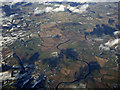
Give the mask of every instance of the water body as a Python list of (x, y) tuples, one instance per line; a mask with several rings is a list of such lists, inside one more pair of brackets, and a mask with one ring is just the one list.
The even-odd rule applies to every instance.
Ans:
[(58, 87), (62, 84), (70, 84), (74, 83), (78, 81), (80, 82), (80, 81), (85, 79), (95, 70), (99, 70), (100, 68), (99, 64), (96, 62), (89, 62), (91, 63), (86, 62), (84, 59), (80, 61), (83, 62), (87, 64), (88, 66), (88, 73), (83, 77), (82, 77), (70, 82), (62, 82), (58, 83), (57, 87), (56, 85), (56, 90), (58, 90)]
[(64, 44), (70, 41), (72, 39), (70, 39), (57, 45), (56, 47), (58, 50), (62, 50), (58, 47), (61, 46), (63, 44)]
[[(100, 68), (99, 64), (96, 62), (89, 62), (91, 63), (86, 62), (84, 59), (80, 61), (83, 62), (87, 64), (88, 68), (88, 73), (83, 77), (81, 77), (73, 81), (69, 82), (62, 82), (58, 83), (57, 87), (56, 85), (56, 90), (57, 90), (60, 85), (63, 84), (71, 84), (76, 82), (79, 81), (86, 79), (91, 73), (92, 72), (97, 69), (99, 70)], [(56, 46), (57, 49), (62, 51), (63, 50), (59, 48), (59, 46), (66, 43), (70, 41), (72, 39), (70, 39), (66, 41), (61, 43)], [(60, 52), (63, 54), (64, 54), (64, 52)], [(79, 60), (78, 58), (77, 60)]]

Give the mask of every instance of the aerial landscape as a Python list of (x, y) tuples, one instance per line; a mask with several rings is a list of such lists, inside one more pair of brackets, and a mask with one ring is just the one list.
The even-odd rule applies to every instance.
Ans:
[(44, 2), (40, 3), (36, 2), (19, 2), (15, 3), (11, 2), (2, 2), (2, 5), (0, 5), (0, 9), (2, 10), (2, 16), (0, 16), (0, 20), (2, 20), (2, 24), (0, 26), (0, 55), (1, 53), (0, 59), (1, 63), (0, 67), (2, 68), (0, 72), (0, 80), (2, 85), (1, 88), (4, 89), (16, 89), (33, 88), (38, 89), (53, 88), (57, 89), (62, 88), (87, 88), (85, 89), (92, 88), (119, 88), (120, 72), (120, 35), (119, 26), (118, 21), (119, 22), (120, 2)]

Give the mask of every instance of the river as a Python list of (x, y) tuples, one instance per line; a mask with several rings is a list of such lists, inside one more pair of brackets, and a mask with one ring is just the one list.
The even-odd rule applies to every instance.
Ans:
[[(73, 83), (74, 83), (81, 80), (86, 79), (88, 75), (89, 75), (91, 71), (90, 70), (90, 64), (84, 60), (80, 60), (82, 62), (86, 63), (88, 66), (88, 73), (82, 78), (80, 78), (70, 82), (61, 82), (57, 84), (56, 89), (57, 90), (60, 85), (64, 83), (64, 84)], [(61, 51), (62, 50), (58, 47), (61, 46), (63, 44), (64, 44), (70, 41), (72, 39), (70, 39), (57, 45), (56, 48)], [(80, 59), (76, 59), (78, 60)]]

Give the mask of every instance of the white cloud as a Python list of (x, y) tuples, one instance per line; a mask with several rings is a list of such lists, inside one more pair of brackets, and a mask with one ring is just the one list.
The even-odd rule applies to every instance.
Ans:
[(108, 51), (110, 50), (110, 47), (106, 46), (102, 44), (99, 46), (99, 50)]
[[(120, 38), (116, 37), (118, 38), (111, 41), (105, 42), (107, 43), (102, 44), (99, 46), (99, 50), (103, 50), (107, 51), (110, 50), (111, 47), (115, 46), (116, 51), (118, 47), (119, 49), (120, 45)], [(116, 35), (120, 35), (120, 31), (115, 31), (114, 33), (115, 37)]]
[(114, 34), (116, 36), (120, 35), (120, 31), (115, 31)]
[(74, 13), (80, 13), (80, 10), (78, 9), (73, 10)]
[(27, 0), (0, 0), (0, 2), (13, 2), (14, 3), (18, 2), (29, 1)]
[(82, 13), (86, 11), (86, 9), (90, 6), (87, 4), (82, 5), (79, 9), (72, 10), (74, 11), (72, 12), (81, 13)]
[[(64, 10), (68, 9), (73, 12), (76, 13), (81, 13), (85, 12), (89, 5), (87, 4), (83, 5), (79, 8), (68, 6), (68, 7), (63, 5), (55, 4), (55, 6), (59, 6), (59, 7), (54, 9), (51, 7), (46, 7), (45, 9), (41, 10), (35, 10), (34, 13), (35, 14), (46, 12), (55, 12), (66, 11)], [(120, 0), (34, 0), (36, 1), (30, 0), (7, 0), (7, 2), (12, 2), (13, 3), (25, 1), (23, 2), (29, 2), (27, 1), (32, 2), (50, 2), (54, 1), (61, 2), (106, 2), (104, 1), (109, 2), (115, 1), (113, 2), (118, 1)], [(0, 0), (2, 2), (6, 2), (6, 0)]]
[(56, 4), (54, 5), (55, 7), (60, 6), (60, 4)]
[[(39, 10), (37, 7), (34, 11), (34, 15), (35, 14), (46, 12), (63, 12), (67, 9), (68, 9), (74, 13), (81, 13), (85, 12), (89, 5), (88, 4), (82, 5), (80, 8), (74, 7), (69, 6), (59, 5), (60, 6), (54, 9), (51, 7), (46, 7), (45, 9)], [(58, 5), (57, 4), (57, 6), (58, 6)]]
[(45, 12), (52, 12), (53, 10), (53, 8), (51, 7), (46, 7), (45, 10)]
[(37, 14), (47, 12), (59, 12), (63, 11), (61, 12), (65, 11), (65, 6), (64, 5), (60, 5), (59, 7), (54, 9), (51, 7), (45, 7), (47, 8), (40, 10), (42, 9), (37, 8), (34, 10), (34, 14)]
[(86, 11), (86, 9), (90, 6), (88, 4), (84, 4), (86, 5), (82, 5), (80, 8), (80, 11)]
[(76, 13), (82, 13), (86, 11), (86, 9), (90, 6), (87, 4), (85, 4), (80, 7), (79, 8), (75, 7), (68, 6), (67, 9), (68, 9), (73, 12)]
[[(45, 0), (43, 1), (45, 2), (50, 2), (54, 1), (61, 2), (118, 2), (120, 0)], [(39, 0), (37, 1), (42, 1), (44, 0)]]
[(77, 7), (73, 7), (69, 6), (66, 8), (70, 10), (70, 11), (74, 11), (76, 8)]
[(56, 12), (63, 11), (61, 12), (65, 11), (65, 6), (64, 5), (60, 5), (59, 8), (54, 9), (53, 11)]
[[(106, 42), (104, 45), (102, 43), (99, 47), (99, 50), (102, 50), (109, 51), (111, 47), (117, 45), (117, 48), (119, 43), (120, 43), (120, 39), (114, 39), (114, 40)], [(116, 47), (115, 48), (116, 50)]]
[(44, 10), (42, 10), (38, 8), (37, 7), (34, 11), (34, 14), (37, 14), (44, 13)]
[(107, 41), (109, 42), (105, 43), (106, 46), (111, 47), (115, 45), (119, 45), (117, 44), (120, 43), (120, 39), (116, 39), (112, 41)]
[(23, 1), (28, 2), (50, 2), (54, 1), (61, 2), (116, 2), (120, 1), (120, 0), (34, 0), (36, 1), (32, 0), (0, 0), (0, 2), (19, 2)]

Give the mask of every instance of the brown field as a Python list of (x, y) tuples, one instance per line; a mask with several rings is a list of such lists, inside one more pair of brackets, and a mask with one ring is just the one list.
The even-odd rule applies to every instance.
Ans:
[(104, 78), (107, 79), (115, 79), (115, 77), (111, 76), (104, 75)]
[(108, 60), (106, 59), (104, 59), (96, 56), (94, 57), (98, 60), (97, 61), (102, 68)]

